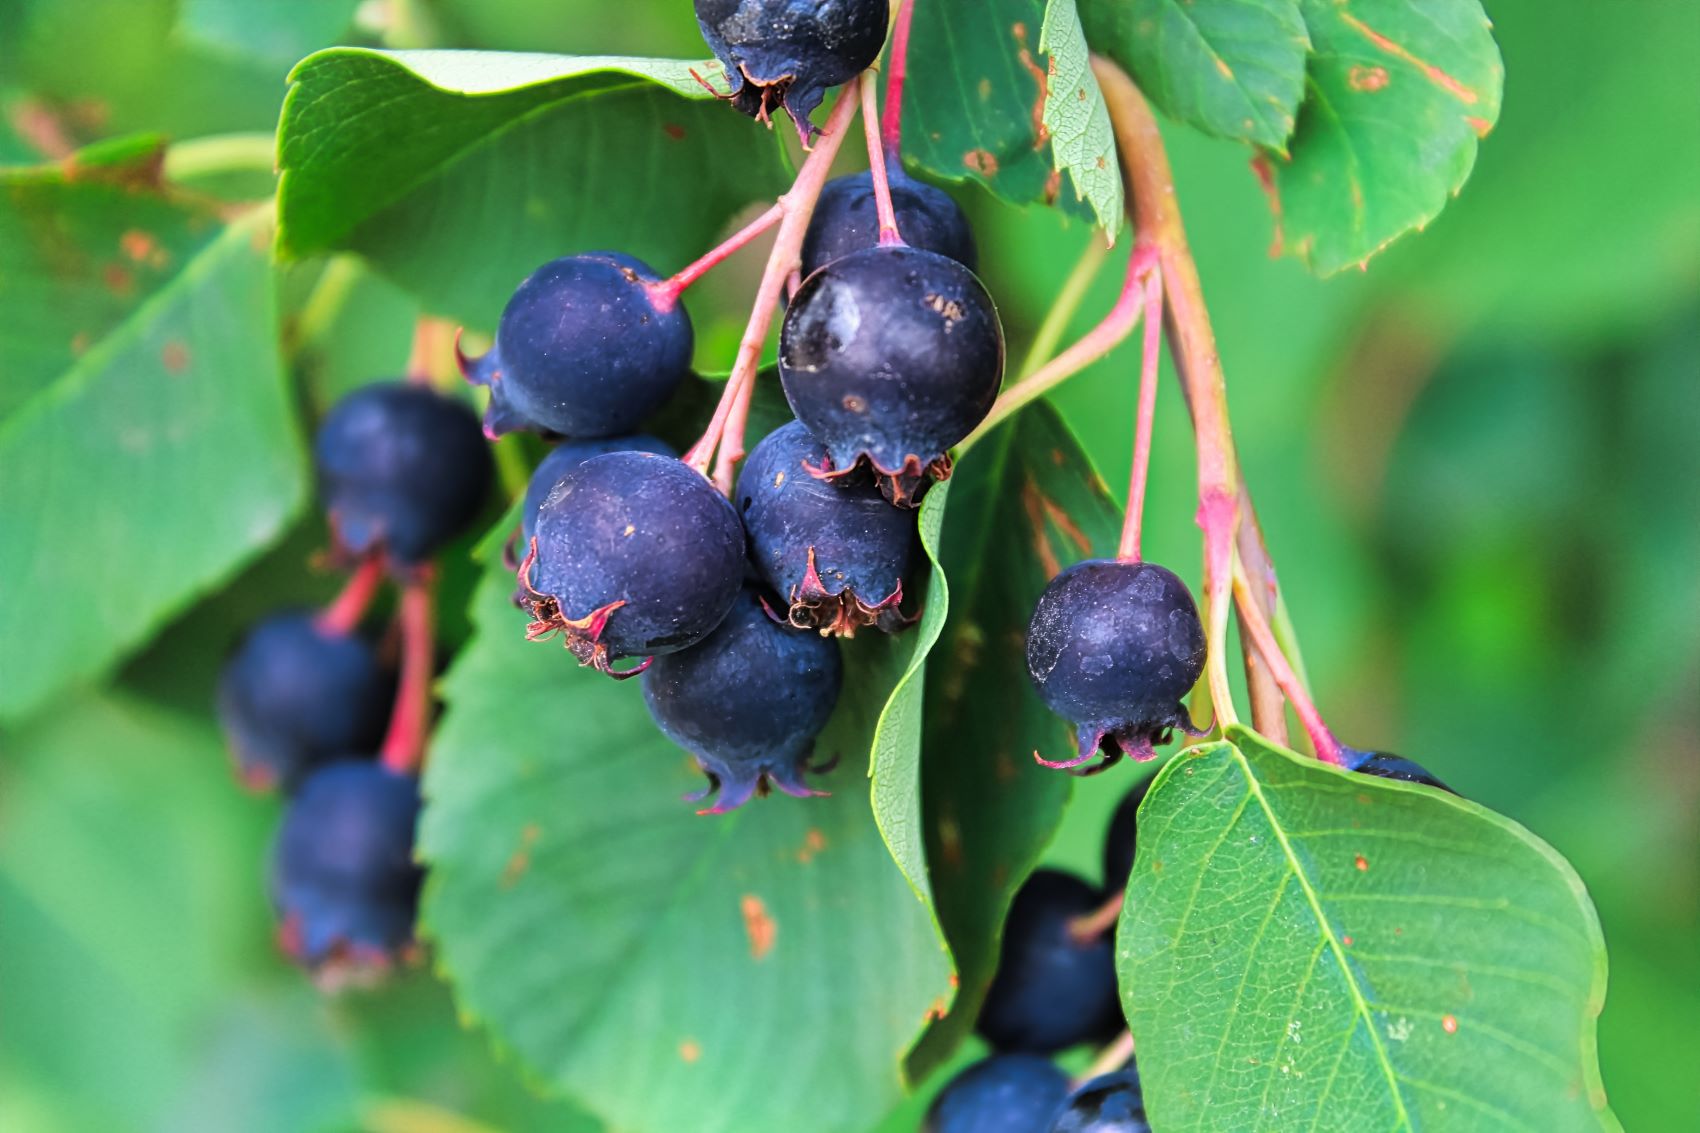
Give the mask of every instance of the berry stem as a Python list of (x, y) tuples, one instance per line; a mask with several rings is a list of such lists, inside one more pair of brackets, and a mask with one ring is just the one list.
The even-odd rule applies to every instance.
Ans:
[(1134, 1041), (1130, 1031), (1124, 1030), (1121, 1035), (1104, 1047), (1079, 1078), (1074, 1080), (1074, 1085), (1078, 1086), (1099, 1076), (1119, 1070), (1134, 1056)]
[(1125, 894), (1117, 890), (1098, 909), (1075, 918), (1068, 923), (1069, 932), (1079, 942), (1088, 943), (1110, 931), (1117, 925), (1125, 900)]
[(752, 313), (741, 340), (734, 365), (707, 429), (682, 459), (707, 477), (712, 462), (714, 480), (724, 493), (730, 494), (733, 467), (742, 456), (745, 424), (762, 353), (783, 288), (800, 263), (800, 250), (816, 201), (830, 173), (830, 168), (857, 109), (862, 75), (845, 84), (814, 147), (801, 166), (793, 184), (774, 206), (782, 213), (772, 251), (757, 290)]
[(879, 224), (878, 241), (879, 245), (900, 245), (904, 243), (898, 228), (890, 188), (885, 158), (876, 122), (877, 112), (875, 84), (871, 81), (863, 81), (860, 92), (862, 115), (869, 160), (871, 181)]
[(1252, 587), (1243, 563), (1236, 556), (1233, 566), (1233, 588), (1242, 629), (1251, 640), (1305, 729), (1318, 759), (1337, 766), (1344, 766), (1341, 748), (1282, 651), (1259, 605), (1253, 600)]
[(435, 568), (427, 565), (402, 590), (398, 618), (401, 640), (401, 668), (397, 694), (388, 730), (380, 750), (380, 761), (388, 770), (402, 774), (416, 773), (422, 761), (431, 715), (431, 689), (434, 666), (434, 620)]
[(357, 627), (381, 586), (386, 574), (384, 557), (381, 553), (369, 555), (361, 559), (339, 593), (318, 616), (315, 623), (322, 633), (339, 635), (349, 634)]
[[(1267, 620), (1271, 620), (1279, 641), (1284, 635), (1291, 646), (1286, 655), (1296, 660), (1296, 642), (1290, 616), (1280, 596), (1275, 574), (1242, 472), (1240, 502), (1241, 524), (1236, 540), (1236, 553), (1250, 579), (1258, 580), (1251, 593), (1253, 603)], [(1276, 744), (1287, 745), (1289, 739), (1283, 694), (1272, 673), (1246, 635), (1241, 633), (1242, 660), (1254, 725), (1258, 732)], [(1296, 664), (1295, 668), (1304, 684), (1303, 664)]]
[[(1136, 563), (1140, 561), (1143, 506), (1147, 484), (1157, 385), (1161, 358), (1162, 271), (1153, 263), (1146, 271), (1143, 286), (1143, 315), (1145, 327), (1143, 338), (1140, 381), (1129, 492), (1117, 557), (1123, 562)], [(1135, 261), (1141, 257), (1136, 246)]]
[(649, 284), (648, 289), (658, 308), (664, 310), (670, 309), (682, 293), (710, 270), (750, 243), (780, 221), (784, 214), (778, 202), (713, 249), (668, 279)]
[(900, 0), (890, 38), (885, 107), (881, 128), (884, 152), (894, 161), (901, 162), (901, 123), (903, 99), (906, 81), (908, 48), (913, 12), (914, 0)]
[(406, 377), (409, 382), (418, 385), (429, 386), (433, 384), (439, 360), (448, 356), (453, 331), (450, 325), (442, 320), (421, 315), (415, 323), (410, 353), (406, 368)]

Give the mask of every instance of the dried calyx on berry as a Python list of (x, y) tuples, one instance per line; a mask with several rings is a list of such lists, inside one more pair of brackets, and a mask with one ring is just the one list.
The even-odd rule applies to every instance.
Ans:
[(382, 552), (394, 566), (410, 567), (424, 563), (445, 543), (464, 532), (482, 511), (493, 476), (493, 463), (475, 416), (467, 406), (419, 384), (393, 382), (368, 385), (344, 397), (326, 416), (316, 435), (314, 450), (322, 497), (339, 551), (354, 556)]
[(1341, 752), (1346, 768), (1357, 773), (1429, 786), (1454, 794), (1458, 793), (1415, 761), (1391, 753), (1359, 750), (1341, 745)]
[(1075, 768), (1101, 754), (1101, 761), (1081, 774), (1105, 769), (1123, 753), (1137, 760), (1153, 759), (1155, 744), (1167, 742), (1172, 729), (1200, 736), (1181, 701), (1202, 675), (1206, 657), (1206, 639), (1193, 598), (1184, 583), (1169, 570), (1148, 562), (1085, 560), (1056, 575), (1041, 595), (1028, 628), (1026, 658), (1029, 674), (1046, 706), (1075, 725), (1079, 750), (1073, 759), (1055, 762), (1041, 759), (1048, 767)]
[(635, 257), (615, 252), (594, 252), (552, 260), (523, 281), (503, 309), (492, 350), (476, 360), (460, 355), (461, 370), (472, 383), (488, 387), (490, 396), (483, 427), (492, 438), (515, 429), (548, 432), (575, 438), (600, 438), (630, 433), (666, 402), (689, 372), (694, 330), (684, 308), (649, 266)]
[(657, 658), (644, 677), (645, 702), (655, 723), (667, 737), (692, 754), (709, 779), (708, 788), (691, 798), (699, 801), (718, 791), (714, 805), (701, 813), (724, 813), (773, 786), (796, 797), (822, 794), (806, 784), (805, 773), (826, 771), (830, 765), (810, 765), (816, 739), (833, 712), (842, 683), (842, 664), (836, 642), (780, 625), (768, 614), (756, 589), (746, 586), (718, 629), (693, 648)]
[(802, 284), (787, 310), (781, 332), (779, 367), (784, 390), (794, 414), (826, 448), (833, 466), (816, 474), (847, 477), (858, 465), (871, 468), (886, 498), (902, 506), (915, 506), (927, 484), (950, 474), (949, 448), (966, 437), (990, 410), (1002, 381), (1004, 350), (1002, 329), (992, 298), (970, 270), (946, 256), (901, 245), (887, 245), (852, 253), (820, 268)]
[(1068, 1078), (1049, 1058), (1030, 1054), (1004, 1054), (990, 1056), (965, 1068), (945, 1085), (928, 1110), (921, 1133), (1041, 1133), (1068, 1094)]
[[(800, 270), (805, 277), (824, 265), (852, 253), (874, 247), (879, 243), (880, 226), (871, 172), (865, 171), (829, 180), (820, 195), (802, 245)], [(939, 189), (911, 178), (893, 163), (889, 168), (889, 187), (897, 226), (904, 242), (912, 247), (944, 255), (975, 271), (977, 267), (977, 250), (967, 217), (951, 196)]]
[(891, 506), (865, 472), (843, 478), (821, 479), (809, 473), (826, 461), (826, 450), (800, 422), (792, 421), (766, 436), (750, 454), (739, 477), (736, 501), (749, 538), (751, 557), (759, 574), (786, 602), (785, 616), (792, 626), (851, 637), (858, 627), (873, 625), (889, 633), (913, 623), (914, 616), (902, 613), (903, 584), (917, 539), (913, 512)]
[(725, 70), (733, 106), (741, 112), (766, 122), (778, 108), (788, 113), (806, 142), (815, 130), (808, 118), (822, 100), (827, 89), (850, 80), (877, 60), (885, 40), (889, 11), (887, 0), (716, 0), (695, 0), (695, 10), (701, 33)]
[(518, 574), (524, 602), (534, 618), (527, 636), (535, 640), (560, 632), (579, 661), (615, 676), (631, 676), (645, 666), (614, 673), (610, 663), (625, 658), (650, 658), (682, 650), (704, 639), (724, 618), (738, 596), (745, 570), (745, 536), (733, 506), (699, 473), (676, 459), (645, 452), (622, 451), (587, 459), (561, 476), (542, 504)]
[(254, 790), (291, 789), (313, 768), (351, 752), (375, 750), (385, 731), (396, 682), (395, 670), (382, 662), (372, 644), (356, 632), (342, 632), (322, 626), (311, 611), (286, 611), (269, 616), (249, 630), (225, 664), (218, 679), (217, 712), (243, 784)]
[(1098, 1076), (1084, 1083), (1071, 1093), (1045, 1133), (1151, 1133), (1151, 1126), (1146, 1118), (1140, 1081), (1136, 1068), (1131, 1065), (1124, 1069)]

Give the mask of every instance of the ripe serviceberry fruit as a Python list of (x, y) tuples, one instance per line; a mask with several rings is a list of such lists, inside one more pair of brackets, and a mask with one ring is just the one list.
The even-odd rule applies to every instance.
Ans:
[(1056, 575), (1041, 596), (1029, 625), (1026, 652), (1028, 671), (1045, 705), (1077, 727), (1078, 753), (1075, 759), (1055, 763), (1041, 759), (1048, 767), (1077, 767), (1101, 751), (1103, 759), (1092, 771), (1111, 766), (1120, 751), (1139, 761), (1154, 757), (1154, 744), (1166, 742), (1172, 728), (1198, 735), (1181, 701), (1203, 672), (1207, 643), (1193, 598), (1184, 583), (1169, 570), (1148, 562), (1085, 560)]
[(394, 693), (395, 675), (363, 636), (324, 629), (309, 611), (289, 611), (271, 615), (250, 629), (225, 664), (218, 681), (217, 712), (242, 780), (250, 789), (292, 788), (312, 767), (356, 752), (374, 750), (384, 734)]
[(536, 467), (529, 480), (522, 507), (522, 538), (527, 544), (534, 533), (537, 514), (547, 496), (564, 474), (591, 457), (625, 451), (647, 452), (667, 457), (677, 457), (676, 451), (664, 441), (646, 434), (582, 440), (565, 439), (555, 446)]
[(1006, 920), (998, 968), (977, 1022), (978, 1031), (996, 1050), (1050, 1054), (1082, 1042), (1109, 1038), (1122, 1027), (1111, 933), (1081, 941), (1070, 922), (1094, 912), (1103, 904), (1102, 894), (1079, 877), (1064, 872), (1042, 869), (1035, 871), (1016, 894)]
[(966, 1067), (945, 1086), (929, 1108), (921, 1133), (1041, 1133), (1068, 1094), (1068, 1077), (1047, 1058), (1029, 1054), (1008, 1054), (989, 1057)]
[(1125, 891), (1135, 857), (1137, 812), (1153, 781), (1149, 776), (1129, 790), (1118, 805), (1107, 828), (1102, 856), (1104, 886), (1107, 891), (1119, 893)]
[(1048, 1133), (1151, 1133), (1151, 1126), (1146, 1118), (1140, 1081), (1136, 1069), (1130, 1068), (1102, 1075), (1083, 1084), (1069, 1096), (1063, 1108), (1048, 1128)]
[(850, 637), (859, 626), (874, 625), (890, 633), (912, 622), (899, 609), (916, 534), (913, 513), (889, 505), (866, 474), (827, 480), (809, 474), (826, 461), (826, 451), (801, 423), (793, 421), (768, 434), (751, 452), (740, 474), (736, 502), (749, 537), (751, 556), (760, 575), (788, 604), (787, 618), (792, 625)]
[(766, 794), (769, 784), (798, 797), (821, 794), (805, 785), (805, 773), (829, 769), (808, 764), (816, 737), (831, 717), (842, 683), (842, 666), (837, 643), (775, 623), (754, 588), (746, 587), (717, 629), (692, 648), (657, 658), (644, 677), (644, 696), (651, 715), (663, 734), (693, 755), (710, 780), (707, 788), (690, 798), (695, 802), (719, 790), (713, 807), (699, 813), (724, 813), (744, 804), (754, 793)]
[[(879, 222), (870, 172), (865, 171), (829, 180), (820, 196), (802, 244), (800, 272), (806, 277), (825, 264), (849, 254), (876, 246), (879, 241)], [(907, 245), (946, 256), (973, 270), (977, 267), (977, 250), (967, 218), (953, 198), (941, 190), (908, 177), (893, 165), (888, 178), (898, 229)]]
[(314, 445), (321, 494), (339, 547), (355, 556), (382, 550), (395, 565), (418, 566), (476, 519), (487, 496), (493, 473), (492, 461), (473, 412), (462, 403), (413, 383), (379, 383), (356, 390), (337, 403), (321, 423)]
[(1454, 794), (1459, 794), (1415, 761), (1390, 753), (1364, 751), (1342, 746), (1342, 754), (1348, 769), (1364, 774), (1426, 785)]
[(824, 475), (847, 475), (860, 463), (875, 470), (882, 490), (895, 504), (913, 506), (928, 481), (949, 476), (948, 448), (967, 436), (989, 411), (1001, 383), (1005, 353), (1001, 325), (991, 298), (970, 269), (945, 256), (897, 244), (851, 253), (820, 268), (802, 284), (788, 308), (782, 326), (779, 363), (785, 394), (797, 418), (824, 444), (834, 467)]
[(279, 940), (287, 954), (309, 968), (360, 971), (382, 970), (411, 951), (422, 872), (413, 860), (413, 842), (420, 801), (417, 779), (368, 762), (340, 762), (324, 766), (308, 776), (288, 808), (272, 856), (272, 895), (280, 921)]
[(490, 398), (483, 425), (489, 437), (524, 428), (578, 438), (608, 437), (629, 433), (665, 403), (688, 373), (693, 345), (692, 325), (682, 305), (656, 286), (661, 280), (646, 263), (623, 253), (595, 252), (552, 260), (523, 281), (503, 309), (492, 350), (475, 361), (461, 356), (461, 368), (471, 382), (489, 387)]
[(814, 129), (808, 119), (828, 88), (848, 81), (875, 62), (885, 41), (888, 17), (888, 0), (695, 0), (695, 11), (702, 34), (725, 70), (733, 106), (743, 113), (767, 122), (774, 110), (783, 107), (807, 142)]
[(622, 451), (590, 458), (564, 474), (543, 501), (518, 579), (534, 620), (527, 635), (535, 640), (562, 631), (568, 647), (580, 661), (610, 675), (631, 676), (645, 666), (615, 674), (608, 667), (616, 659), (670, 654), (699, 642), (722, 621), (738, 596), (745, 570), (745, 536), (733, 507), (703, 475), (676, 459), (645, 452)]

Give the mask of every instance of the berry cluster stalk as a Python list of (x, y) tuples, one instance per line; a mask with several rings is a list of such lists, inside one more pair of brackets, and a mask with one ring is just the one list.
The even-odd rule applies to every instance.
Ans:
[[(1134, 563), (1140, 562), (1143, 507), (1147, 486), (1157, 384), (1161, 359), (1162, 277), (1160, 267), (1153, 263), (1146, 272), (1143, 286), (1144, 334), (1130, 484), (1118, 554), (1120, 561)], [(1136, 246), (1135, 259), (1139, 258), (1139, 250)]]
[(1077, 1087), (1099, 1076), (1117, 1071), (1123, 1068), (1134, 1055), (1134, 1041), (1130, 1031), (1123, 1030), (1122, 1034), (1102, 1049), (1094, 1060), (1080, 1076), (1073, 1081)]
[[(861, 104), (870, 168), (870, 177), (879, 221), (878, 242), (882, 245), (900, 245), (904, 243), (898, 229), (890, 188), (886, 163), (886, 154), (882, 147), (879, 131), (876, 121), (877, 113), (875, 86), (871, 81), (864, 81), (861, 86)], [(892, 156), (895, 161), (899, 157), (894, 150)]]
[(353, 631), (365, 614), (385, 578), (385, 561), (382, 554), (370, 554), (361, 559), (337, 596), (318, 616), (315, 623), (321, 631), (330, 634), (345, 635)]
[(401, 668), (397, 694), (388, 730), (380, 750), (380, 760), (387, 769), (402, 774), (416, 773), (422, 761), (431, 716), (431, 688), (434, 670), (434, 626), (435, 568), (426, 566), (402, 588), (398, 618), (401, 641)]
[(1317, 757), (1327, 763), (1344, 766), (1340, 745), (1326, 725), (1306, 690), (1289, 664), (1257, 603), (1251, 601), (1250, 582), (1243, 565), (1236, 556), (1233, 574), (1233, 584), (1241, 615), (1242, 629), (1272, 673), (1275, 681), (1305, 728)]
[(411, 348), (406, 370), (406, 378), (411, 383), (428, 387), (433, 384), (435, 375), (433, 369), (439, 359), (449, 356), (449, 345), (452, 338), (458, 338), (458, 330), (442, 320), (426, 316), (420, 316), (415, 323)]
[(660, 310), (668, 310), (683, 292), (713, 268), (781, 221), (785, 212), (777, 202), (762, 214), (697, 260), (668, 279), (649, 285), (648, 290)]
[(891, 32), (885, 107), (881, 128), (884, 152), (894, 161), (900, 160), (902, 127), (901, 123), (903, 100), (907, 71), (907, 56), (914, 0), (900, 0)]

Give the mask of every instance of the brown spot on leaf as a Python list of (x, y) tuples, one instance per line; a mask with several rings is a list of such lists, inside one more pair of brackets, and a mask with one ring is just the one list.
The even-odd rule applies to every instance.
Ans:
[(1401, 45), (1367, 26), (1363, 21), (1342, 10), (1339, 15), (1342, 22), (1355, 29), (1379, 49), (1417, 68), (1433, 83), (1468, 105), (1473, 105), (1479, 101), (1479, 94), (1440, 68), (1418, 57)]
[(1251, 167), (1266, 198), (1275, 225), (1269, 253), (1270, 258), (1280, 257), (1284, 246), (1283, 216), (1282, 205), (1271, 162), (1267, 156), (1260, 154), (1252, 160)]
[(91, 337), (87, 331), (77, 331), (71, 339), (69, 346), (73, 356), (79, 356), (86, 352), (91, 343)]
[(522, 828), (519, 844), (505, 865), (500, 884), (503, 889), (512, 888), (523, 876), (528, 869), (531, 861), (531, 850), (540, 836), (540, 827), (535, 823), (528, 823)]
[(168, 373), (175, 375), (180, 375), (186, 372), (189, 367), (191, 359), (188, 347), (182, 342), (178, 340), (171, 340), (164, 344), (161, 351), (161, 361)]
[(984, 149), (978, 148), (969, 151), (964, 154), (963, 160), (966, 167), (975, 172), (987, 177), (995, 176), (1000, 168), (996, 156)]
[(810, 828), (806, 833), (803, 847), (798, 850), (796, 856), (799, 863), (807, 864), (816, 856), (826, 848), (827, 842), (823, 833), (818, 828)]
[(752, 959), (761, 962), (771, 951), (775, 942), (777, 926), (760, 897), (747, 893), (741, 900), (741, 910), (746, 933), (749, 939)]
[(1470, 116), (1466, 116), (1464, 120), (1474, 131), (1480, 137), (1484, 138), (1493, 130), (1493, 124), (1484, 118)]
[(1355, 856), (1354, 863), (1357, 870), (1361, 872), (1367, 872), (1369, 868), (1369, 864), (1364, 856), (1360, 854)]
[(1455, 1034), (1458, 1029), (1458, 1022), (1454, 1016), (1450, 1014), (1444, 1014), (1441, 1021), (1443, 1030), (1448, 1034)]
[(1061, 180), (1061, 171), (1053, 168), (1047, 176), (1044, 186), (1043, 193), (1044, 203), (1048, 206), (1055, 204), (1060, 194)]
[(1062, 568), (1050, 539), (1048, 526), (1045, 520), (1045, 511), (1043, 498), (1034, 482), (1028, 478), (1023, 485), (1021, 495), (1022, 503), (1031, 531), (1033, 551), (1038, 558), (1047, 579), (1054, 577)]
[(1231, 67), (1226, 61), (1217, 56), (1215, 63), (1218, 71), (1222, 77), (1230, 81), (1234, 81), (1234, 73)]
[(150, 234), (138, 229), (129, 229), (121, 235), (119, 243), (123, 254), (136, 263), (154, 263), (154, 258), (159, 249), (156, 241)]
[(1034, 148), (1040, 150), (1049, 139), (1050, 131), (1043, 117), (1049, 91), (1050, 73), (1046, 67), (1041, 67), (1035, 60), (1027, 45), (1027, 29), (1023, 23), (1015, 23), (1012, 30), (1019, 45), (1018, 57), (1021, 64), (1035, 80), (1037, 92), (1031, 107), (1030, 114), (1034, 136)]
[(693, 1064), (698, 1061), (701, 1055), (701, 1047), (695, 1040), (687, 1038), (679, 1043), (678, 1050), (680, 1058), (688, 1064)]
[(1384, 89), (1390, 81), (1389, 74), (1385, 67), (1356, 65), (1348, 71), (1347, 81), (1350, 88), (1356, 91), (1372, 93)]
[(994, 91), (994, 86), (989, 77), (982, 77), (977, 84), (977, 95), (982, 102), (990, 100)]
[(675, 123), (665, 123), (662, 128), (667, 137), (676, 141), (683, 140), (686, 136), (686, 132), (683, 127)]
[(102, 279), (107, 289), (119, 298), (128, 298), (134, 290), (134, 278), (128, 270), (119, 264), (109, 264), (102, 270)]

